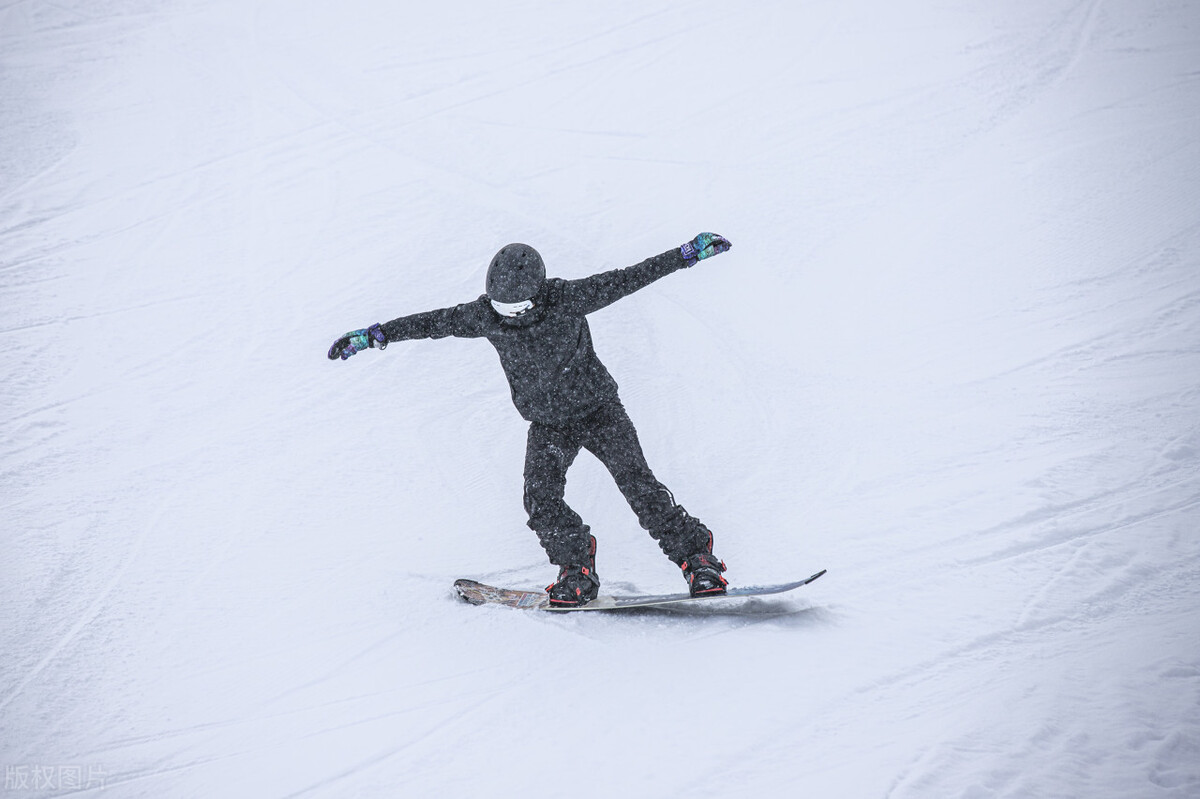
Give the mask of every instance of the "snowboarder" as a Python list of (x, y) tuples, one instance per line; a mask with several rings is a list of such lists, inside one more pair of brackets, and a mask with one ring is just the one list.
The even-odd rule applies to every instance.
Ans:
[(442, 337), (487, 338), (498, 353), (516, 408), (529, 425), (524, 473), (524, 504), (530, 528), (535, 531), (551, 563), (561, 567), (556, 581), (546, 589), (553, 605), (579, 606), (596, 597), (600, 582), (595, 567), (596, 540), (579, 515), (564, 502), (566, 473), (582, 447), (588, 449), (605, 465), (641, 523), (668, 557), (682, 569), (692, 596), (726, 593), (725, 564), (712, 555), (712, 532), (682, 507), (650, 471), (633, 425), (618, 395), (618, 385), (595, 353), (586, 316), (669, 274), (729, 249), (730, 242), (714, 233), (701, 233), (689, 242), (630, 267), (608, 271), (577, 280), (547, 279), (543, 260), (535, 249), (519, 242), (505, 246), (491, 259), (486, 278), (486, 293), (470, 303), (401, 317), (338, 337), (327, 353), (330, 360), (345, 359), (366, 348), (382, 349), (394, 341)]

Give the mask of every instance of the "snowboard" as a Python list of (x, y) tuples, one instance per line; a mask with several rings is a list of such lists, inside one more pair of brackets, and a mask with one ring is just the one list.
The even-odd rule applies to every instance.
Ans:
[(783, 593), (808, 584), (825, 574), (824, 569), (809, 577), (798, 581), (771, 585), (728, 588), (725, 594), (693, 597), (688, 593), (649, 595), (601, 595), (584, 605), (560, 607), (550, 605), (548, 596), (544, 590), (536, 591), (491, 586), (468, 579), (459, 579), (454, 584), (454, 589), (461, 598), (474, 605), (497, 604), (520, 609), (533, 609), (557, 612), (600, 610), (618, 610), (631, 608), (668, 605), (689, 602), (712, 602), (726, 599)]

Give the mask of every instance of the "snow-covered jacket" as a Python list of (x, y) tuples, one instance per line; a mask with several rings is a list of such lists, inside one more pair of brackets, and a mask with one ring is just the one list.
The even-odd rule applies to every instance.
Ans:
[(464, 304), (397, 318), (381, 326), (389, 342), (451, 336), (463, 338), (486, 337), (496, 350), (509, 383), (514, 404), (525, 420), (561, 427), (589, 415), (606, 402), (618, 399), (618, 385), (595, 353), (586, 316), (687, 265), (678, 249), (673, 249), (635, 265), (574, 280), (546, 279), (530, 310), (517, 317), (503, 317), (494, 310), (486, 295)]

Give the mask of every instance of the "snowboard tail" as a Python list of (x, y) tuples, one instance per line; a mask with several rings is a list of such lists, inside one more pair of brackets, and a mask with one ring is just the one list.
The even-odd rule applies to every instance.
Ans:
[(687, 602), (708, 602), (723, 599), (767, 595), (787, 592), (808, 584), (825, 574), (824, 569), (800, 581), (771, 585), (730, 588), (723, 594), (693, 597), (688, 593), (649, 595), (602, 595), (584, 605), (560, 607), (551, 605), (546, 592), (492, 586), (467, 579), (459, 579), (454, 584), (455, 591), (464, 600), (474, 605), (495, 604), (522, 609), (532, 609), (560, 612), (595, 610), (617, 610), (638, 607), (666, 605)]

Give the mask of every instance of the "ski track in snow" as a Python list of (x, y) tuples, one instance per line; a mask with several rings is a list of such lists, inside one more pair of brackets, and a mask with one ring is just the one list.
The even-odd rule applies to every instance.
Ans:
[[(13, 795), (367, 797), (470, 794), (663, 797), (696, 795), (887, 797), (1200, 797), (1200, 226), (1199, 222), (1200, 10), (1184, 0), (1053, 0), (1040, 4), (816, 2), (733, 7), (708, 2), (409, 6), (372, 2), (20, 2), (0, 4), (0, 342), (0, 529), (6, 556), (0, 599), (0, 762)], [(449, 588), (457, 576), (528, 588), (553, 578), (520, 507), (524, 431), (490, 347), (479, 341), (408, 342), (330, 365), (323, 352), (341, 331), (478, 297), (489, 256), (507, 241), (531, 241), (563, 278), (631, 264), (708, 228), (729, 236), (735, 248), (592, 315), (596, 348), (617, 379), (654, 471), (712, 529), (735, 584), (781, 581), (828, 567), (826, 577), (787, 596), (609, 614), (543, 614), (461, 604)], [(573, 466), (567, 497), (600, 539), (598, 570), (608, 591), (671, 591), (683, 586), (592, 457)]]

